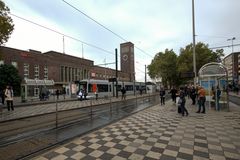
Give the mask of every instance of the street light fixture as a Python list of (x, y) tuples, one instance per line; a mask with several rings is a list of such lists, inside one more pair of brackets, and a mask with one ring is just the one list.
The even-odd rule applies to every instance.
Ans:
[(231, 38), (226, 40), (228, 41), (232, 41), (232, 54), (233, 52), (233, 40), (237, 39), (234, 37)]

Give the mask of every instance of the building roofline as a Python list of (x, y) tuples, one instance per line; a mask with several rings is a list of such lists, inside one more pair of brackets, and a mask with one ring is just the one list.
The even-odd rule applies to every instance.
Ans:
[(57, 54), (63, 56), (65, 56), (75, 58), (84, 60), (92, 62), (93, 62), (95, 61), (91, 60), (79, 57), (70, 55), (68, 54), (61, 53), (56, 51), (51, 51), (53, 50), (42, 53), (46, 55)]

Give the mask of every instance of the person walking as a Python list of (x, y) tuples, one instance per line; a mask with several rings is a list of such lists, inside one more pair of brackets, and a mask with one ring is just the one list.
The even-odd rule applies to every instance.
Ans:
[(169, 93), (171, 93), (171, 97), (173, 102), (176, 103), (177, 91), (177, 90), (174, 86)]
[[(204, 88), (200, 86), (198, 92), (198, 104), (199, 102), (198, 107), (199, 107), (197, 112), (195, 113), (200, 113), (200, 112), (206, 114), (205, 113), (205, 106), (206, 96), (206, 92)], [(202, 108), (202, 112), (201, 112), (201, 108)]]
[(56, 91), (57, 101), (59, 98), (59, 96), (60, 92), (58, 88)]
[(194, 86), (192, 86), (190, 92), (190, 96), (192, 100), (192, 105), (195, 105), (196, 103), (196, 90)]
[(164, 88), (162, 87), (160, 90), (160, 95), (161, 105), (165, 105), (165, 95), (166, 93)]
[(78, 93), (80, 101), (84, 100), (83, 99), (83, 89), (80, 89), (79, 93)]
[(62, 91), (63, 97), (65, 101), (66, 92), (66, 88), (64, 87)]
[(183, 87), (180, 87), (179, 100), (178, 102), (180, 105), (182, 116), (184, 116), (186, 112), (186, 116), (190, 115), (189, 114), (188, 111), (185, 106), (186, 101), (185, 96), (186, 95)]
[(142, 96), (143, 89), (144, 88), (140, 87), (139, 92), (140, 92), (140, 96)]
[(0, 94), (1, 100), (2, 105), (4, 105), (5, 99), (5, 93), (4, 95), (5, 91), (4, 90), (0, 90)]
[(12, 112), (14, 110), (13, 103), (13, 90), (11, 86), (7, 86), (5, 92), (5, 97), (7, 104), (8, 110), (9, 112), (11, 107)]
[(217, 106), (217, 110), (220, 111), (220, 104), (219, 103), (221, 95), (221, 91), (219, 87), (220, 86), (217, 86), (216, 91), (216, 100)]
[(126, 98), (126, 90), (124, 86), (123, 86), (121, 90), (122, 96), (122, 100), (125, 100)]

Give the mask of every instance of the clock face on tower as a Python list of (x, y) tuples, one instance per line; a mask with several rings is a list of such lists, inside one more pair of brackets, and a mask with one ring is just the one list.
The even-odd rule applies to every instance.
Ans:
[(126, 54), (124, 54), (123, 57), (122, 57), (124, 61), (127, 61), (128, 59), (128, 55)]

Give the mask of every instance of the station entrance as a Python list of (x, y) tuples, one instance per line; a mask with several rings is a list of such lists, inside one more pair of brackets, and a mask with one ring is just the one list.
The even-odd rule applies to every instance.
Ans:
[(209, 106), (209, 109), (224, 110), (230, 111), (229, 110), (229, 104), (228, 85), (228, 74), (227, 69), (223, 64), (214, 62), (210, 62), (212, 63), (208, 63), (201, 67), (199, 71), (199, 82), (202, 87), (206, 90), (206, 106)]

